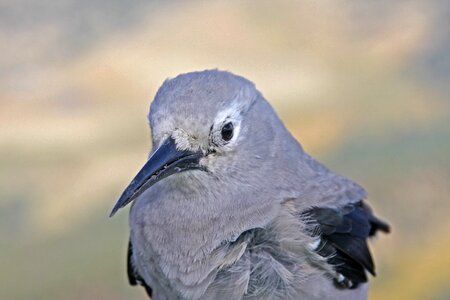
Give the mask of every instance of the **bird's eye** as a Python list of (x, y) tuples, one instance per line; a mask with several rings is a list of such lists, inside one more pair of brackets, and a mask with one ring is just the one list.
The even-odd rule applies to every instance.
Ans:
[(234, 127), (232, 123), (230, 122), (228, 122), (222, 127), (221, 132), (222, 139), (226, 141), (230, 141), (232, 139), (233, 135), (233, 131)]

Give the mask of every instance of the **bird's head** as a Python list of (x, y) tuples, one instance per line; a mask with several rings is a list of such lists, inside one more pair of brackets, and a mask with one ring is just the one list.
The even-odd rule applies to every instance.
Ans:
[(223, 186), (241, 184), (253, 189), (264, 189), (264, 176), (274, 171), (271, 160), (278, 155), (288, 134), (284, 127), (268, 103), (248, 80), (225, 71), (209, 70), (208, 71), (188, 73), (166, 81), (158, 91), (150, 107), (149, 119), (154, 147), (147, 162), (125, 190), (111, 212), (111, 216), (156, 183), (168, 177), (179, 178), (176, 184), (189, 184), (189, 178), (217, 183)]

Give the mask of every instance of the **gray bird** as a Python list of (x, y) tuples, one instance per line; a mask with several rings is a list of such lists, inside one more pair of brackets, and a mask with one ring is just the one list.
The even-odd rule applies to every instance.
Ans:
[(164, 82), (151, 105), (149, 119), (154, 147), (146, 163), (120, 197), (110, 215), (134, 200), (128, 220), (131, 230), (128, 252), (128, 274), (130, 283), (143, 285), (154, 300), (167, 299), (367, 299), (367, 273), (375, 274), (374, 264), (366, 241), (378, 231), (389, 232), (389, 226), (374, 216), (365, 202), (366, 193), (363, 188), (350, 180), (334, 173), (308, 155), (288, 131), (269, 104), (251, 81), (224, 71), (210, 70), (183, 74)]

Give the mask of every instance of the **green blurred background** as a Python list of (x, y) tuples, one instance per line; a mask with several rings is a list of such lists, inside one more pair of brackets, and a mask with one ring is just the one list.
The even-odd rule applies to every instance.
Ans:
[(339, 173), (345, 174), (367, 188), (370, 202), (378, 214), (393, 224), (393, 234), (375, 239), (371, 246), (376, 257), (378, 276), (371, 281), (370, 299), (450, 299), (450, 68), (450, 3), (446, 1), (235, 1), (127, 1), (113, 0), (11, 1), (0, 0), (0, 299), (146, 299), (142, 289), (129, 287), (126, 280), (125, 255), (128, 235), (127, 211), (122, 211), (113, 219), (107, 218), (110, 210), (123, 189), (146, 159), (150, 146), (150, 137), (146, 117), (150, 101), (163, 80), (183, 72), (213, 68), (229, 70), (251, 79), (271, 102), (287, 126), (311, 154)]

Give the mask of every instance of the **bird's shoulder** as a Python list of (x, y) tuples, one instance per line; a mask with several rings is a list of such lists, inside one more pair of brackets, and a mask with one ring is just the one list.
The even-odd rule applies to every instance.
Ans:
[(352, 289), (357, 287), (359, 284), (367, 282), (367, 272), (375, 276), (375, 266), (368, 245), (368, 239), (374, 235), (379, 231), (385, 232), (389, 232), (389, 225), (375, 216), (368, 204), (362, 200), (355, 203), (349, 203), (335, 207), (319, 206), (313, 206), (299, 213), (299, 217), (304, 221), (306, 231), (311, 237), (315, 238), (314, 242), (310, 245), (311, 250), (318, 254), (325, 259), (327, 264), (332, 267), (334, 273), (330, 274), (336, 287), (345, 289), (348, 288)]
[(229, 282), (231, 278), (235, 278), (241, 284), (246, 283), (240, 290), (245, 291), (245, 295), (260, 298), (270, 298), (276, 295), (296, 295), (301, 294), (308, 295), (310, 287), (300, 284), (311, 278), (324, 278), (334, 285), (338, 290), (354, 290), (367, 281), (367, 271), (375, 276), (375, 266), (368, 247), (368, 239), (379, 231), (389, 232), (389, 226), (375, 216), (369, 206), (363, 200), (336, 207), (316, 206), (301, 211), (297, 211), (291, 200), (284, 203), (280, 215), (264, 228), (256, 228), (246, 231), (234, 242), (230, 244), (230, 249), (241, 249), (238, 259), (234, 257), (233, 264), (229, 264), (218, 273), (217, 286), (219, 282)]
[(144, 280), (139, 274), (134, 266), (133, 259), (133, 246), (130, 239), (128, 244), (127, 255), (127, 270), (128, 280), (130, 284), (130, 285), (134, 286), (139, 285), (145, 288), (146, 291), (149, 297), (153, 296), (152, 295), (152, 289)]
[[(300, 160), (301, 172), (298, 172), (299, 176), (303, 176), (294, 187), (298, 194), (294, 197), (286, 200), (282, 203), (283, 208), (290, 211), (301, 219), (304, 225), (303, 231), (315, 240), (311, 244), (312, 252), (324, 258), (327, 263), (326, 267), (332, 266), (332, 275), (337, 287), (348, 288), (355, 288), (359, 284), (367, 281), (366, 271), (375, 276), (375, 269), (368, 245), (368, 239), (378, 231), (389, 232), (389, 226), (374, 215), (371, 209), (365, 201), (367, 193), (360, 185), (345, 177), (335, 173), (307, 154), (303, 152)], [(320, 262), (315, 265), (325, 267)]]

